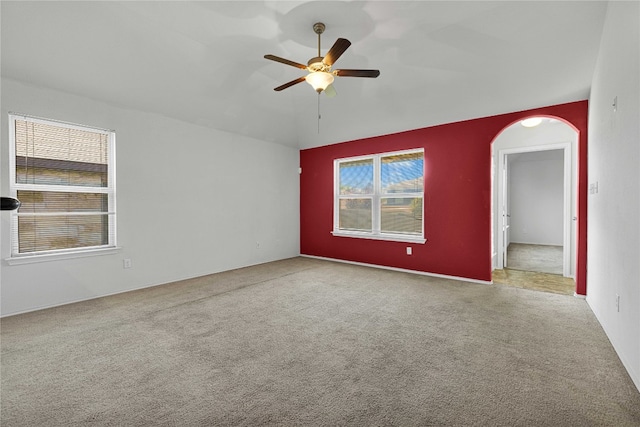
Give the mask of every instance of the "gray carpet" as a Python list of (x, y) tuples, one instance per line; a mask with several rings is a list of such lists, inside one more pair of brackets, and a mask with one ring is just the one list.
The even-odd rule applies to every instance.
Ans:
[(508, 248), (507, 255), (507, 262), (508, 268), (518, 270), (538, 272), (563, 275), (563, 246), (541, 245), (515, 243), (511, 243)]
[(304, 258), (294, 258), (153, 288), (2, 319), (1, 426), (209, 426), (226, 425), (483, 426), (640, 426), (640, 396), (585, 301), (572, 297), (503, 286), (466, 283)]

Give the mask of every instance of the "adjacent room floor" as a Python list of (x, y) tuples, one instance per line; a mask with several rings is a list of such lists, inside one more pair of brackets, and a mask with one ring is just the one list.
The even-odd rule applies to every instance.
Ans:
[(562, 275), (563, 271), (563, 246), (542, 245), (517, 243), (512, 243), (508, 246), (507, 255), (507, 265), (509, 269)]
[(495, 269), (492, 275), (493, 283), (499, 285), (503, 285), (526, 289), (548, 292), (565, 295), (574, 295), (576, 286), (575, 282), (572, 278), (564, 277), (560, 275), (528, 271), (524, 271), (509, 269)]
[(517, 243), (510, 243), (507, 253), (507, 268), (494, 270), (492, 276), (493, 282), (497, 284), (566, 295), (574, 295), (576, 286), (572, 278), (562, 276), (563, 268), (563, 246), (536, 245)]

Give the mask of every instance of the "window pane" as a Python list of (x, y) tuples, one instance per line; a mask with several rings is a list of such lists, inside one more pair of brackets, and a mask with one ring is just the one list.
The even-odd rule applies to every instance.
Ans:
[(74, 193), (52, 192), (26, 191), (17, 191), (17, 197), (22, 202), (18, 213), (52, 213), (75, 212), (108, 212), (108, 195), (99, 193)]
[(381, 198), (381, 231), (389, 233), (418, 234), (422, 234), (422, 198)]
[(339, 203), (339, 228), (343, 230), (366, 231), (371, 231), (372, 227), (372, 204), (371, 199), (365, 198), (367, 199), (341, 199)]
[(423, 191), (423, 152), (413, 153), (394, 155), (381, 158), (381, 185), (382, 193), (414, 193)]
[(16, 183), (108, 187), (108, 138), (107, 134), (23, 120), (15, 120)]
[(97, 215), (67, 216), (45, 216), (41, 217), (35, 216), (18, 217), (18, 230), (20, 235), (19, 246), (19, 253), (27, 253), (52, 250), (77, 248), (91, 246), (108, 245), (109, 216), (105, 214)]
[[(79, 164), (71, 165), (71, 162), (55, 161), (44, 162), (43, 159), (16, 158), (16, 182), (22, 184), (34, 184), (57, 185), (105, 187), (108, 187), (107, 174), (107, 165), (98, 165), (102, 168), (91, 170), (80, 170), (79, 168), (84, 166)], [(45, 163), (49, 163), (48, 167)]]
[(357, 161), (341, 162), (339, 165), (340, 195), (373, 194), (373, 159), (366, 159)]

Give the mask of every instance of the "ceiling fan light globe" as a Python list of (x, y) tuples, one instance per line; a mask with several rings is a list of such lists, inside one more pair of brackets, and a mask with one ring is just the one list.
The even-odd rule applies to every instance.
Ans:
[(331, 73), (323, 72), (313, 72), (308, 74), (304, 79), (313, 87), (315, 91), (319, 93), (326, 89), (334, 81), (334, 77)]

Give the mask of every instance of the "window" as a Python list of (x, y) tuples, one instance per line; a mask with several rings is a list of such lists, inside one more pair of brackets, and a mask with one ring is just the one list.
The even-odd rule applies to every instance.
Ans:
[(38, 255), (50, 255), (97, 251), (115, 247), (115, 191), (114, 162), (115, 136), (113, 132), (30, 117), (26, 116), (10, 115), (10, 144), (11, 194), (22, 202), (18, 212), (12, 213), (11, 228), (11, 259), (26, 258)]
[(334, 218), (333, 235), (424, 243), (423, 232), (424, 150), (413, 150), (379, 154), (363, 157), (340, 159), (335, 161)]

